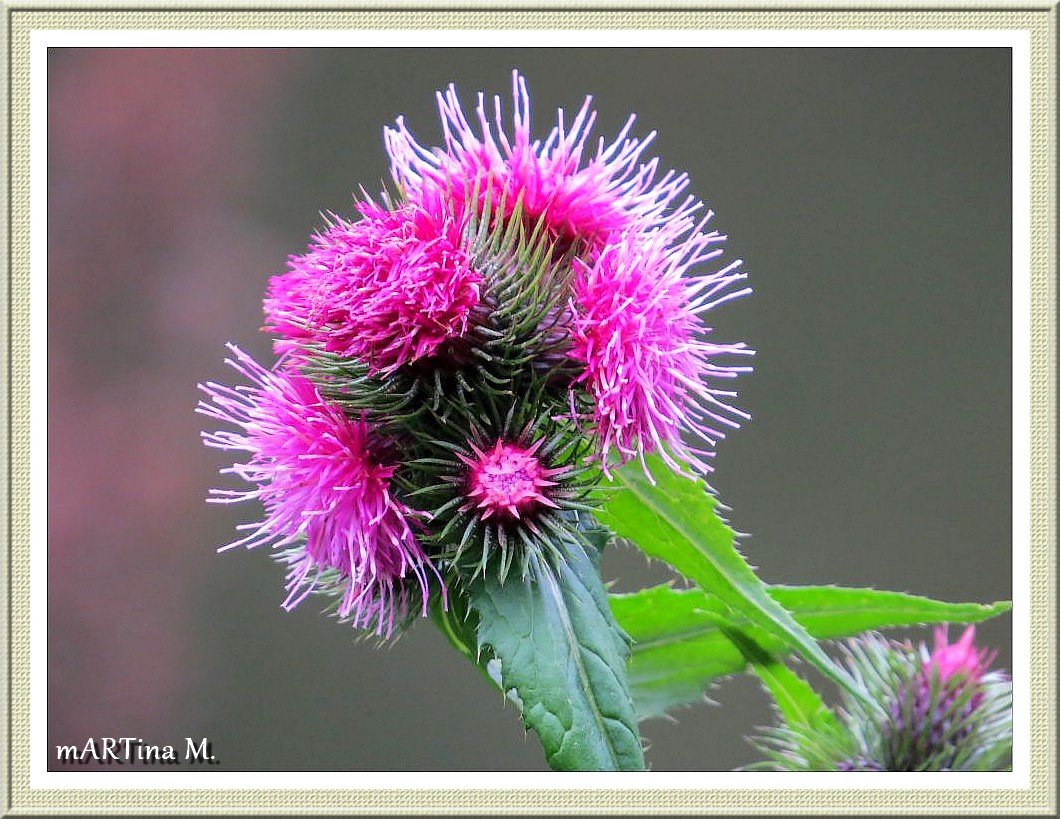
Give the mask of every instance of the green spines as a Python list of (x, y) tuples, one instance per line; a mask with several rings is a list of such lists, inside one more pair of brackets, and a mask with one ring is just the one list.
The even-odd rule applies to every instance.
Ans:
[[(493, 561), (497, 561), (498, 579), (503, 583), (514, 566), (523, 578), (531, 572), (535, 560), (548, 554), (563, 560), (560, 543), (583, 538), (577, 524), (577, 513), (593, 509), (593, 489), (598, 479), (598, 470), (584, 464), (585, 443), (568, 420), (552, 418), (530, 401), (510, 405), (504, 417), (461, 415), (461, 422), (439, 432), (439, 437), (419, 444), (420, 457), (409, 459), (400, 475), (410, 488), (410, 500), (432, 517), (430, 531), (424, 535), (424, 544), (441, 562), (454, 568), (456, 579), (462, 583), (483, 573)], [(536, 446), (535, 454), (555, 485), (545, 490), (550, 503), (519, 519), (488, 516), (468, 496), (470, 476), (468, 464), (499, 441), (525, 450)]]

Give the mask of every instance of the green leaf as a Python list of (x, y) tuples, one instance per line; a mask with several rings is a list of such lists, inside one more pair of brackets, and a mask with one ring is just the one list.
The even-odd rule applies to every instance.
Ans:
[[(661, 716), (672, 708), (700, 701), (705, 688), (716, 678), (741, 672), (747, 664), (740, 651), (724, 633), (723, 628), (738, 628), (769, 653), (783, 654), (784, 643), (735, 614), (721, 600), (698, 589), (679, 590), (664, 584), (631, 594), (611, 595), (610, 600), (615, 619), (634, 642), (628, 675), (639, 719)], [(947, 603), (913, 595), (863, 588), (846, 588), (830, 586), (766, 586), (768, 594), (792, 613), (793, 617), (816, 639), (840, 639), (873, 629), (949, 622), (968, 623), (983, 621), (1009, 610), (1012, 604), (1003, 601), (989, 605)]]
[(727, 609), (721, 602), (697, 589), (682, 591), (664, 585), (634, 593), (610, 596), (611, 607), (617, 621), (633, 642), (628, 674), (638, 720), (662, 716), (672, 708), (702, 700), (704, 690), (712, 679), (740, 672), (746, 665), (740, 652), (723, 633), (722, 627), (736, 624), (724, 616)]
[(767, 592), (766, 587), (735, 548), (735, 532), (715, 513), (716, 501), (708, 494), (702, 481), (689, 479), (672, 472), (658, 456), (648, 458), (648, 466), (657, 482), (654, 486), (636, 462), (614, 472), (616, 480), (628, 490), (609, 494), (597, 516), (619, 536), (633, 541), (648, 555), (665, 561), (687, 578), (695, 582), (784, 644), (786, 649), (797, 651), (824, 675), (856, 699), (864, 702), (865, 696), (855, 681), (829, 658), (802, 626)]
[(531, 556), (531, 572), (525, 578), (511, 572), (502, 585), (493, 569), (473, 580), (469, 588), (471, 605), (478, 616), (478, 641), (491, 672), (511, 699), (521, 705), (525, 725), (537, 732), (550, 766), (556, 770), (608, 770), (629, 771), (644, 770), (644, 758), (626, 675), (629, 646), (613, 619), (596, 562), (599, 555), (587, 544), (569, 542), (562, 545), (566, 560), (551, 560), (537, 552)]
[(769, 594), (789, 611), (818, 639), (836, 639), (879, 628), (946, 623), (976, 623), (1011, 610), (1011, 601), (1000, 601), (989, 604), (961, 603), (948, 603), (910, 594), (866, 588), (848, 588), (832, 586), (804, 586), (770, 585)]
[(756, 642), (738, 629), (725, 628), (724, 633), (739, 650), (751, 668), (772, 696), (777, 707), (789, 727), (798, 730), (831, 730), (838, 726), (837, 718), (813, 688), (780, 660), (765, 650)]

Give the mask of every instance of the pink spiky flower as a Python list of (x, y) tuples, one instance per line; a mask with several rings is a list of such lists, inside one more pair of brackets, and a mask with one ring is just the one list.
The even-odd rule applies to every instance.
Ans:
[[(936, 628), (934, 635), (934, 647), (929, 653), (924, 645), (921, 649), (922, 661), (913, 681), (910, 695), (903, 694), (895, 705), (896, 721), (901, 723), (900, 707), (911, 695), (912, 701), (912, 712), (919, 721), (930, 719), (933, 704), (936, 712), (943, 712), (965, 691), (973, 692), (964, 708), (967, 713), (973, 712), (978, 706), (982, 698), (980, 682), (997, 653), (984, 648), (980, 649), (975, 646), (975, 625), (969, 625), (956, 643), (948, 644), (948, 627), (943, 625)], [(940, 703), (932, 703), (933, 693), (936, 685), (940, 692)], [(942, 730), (936, 726), (935, 732)]]
[(468, 443), (474, 458), (457, 453), (459, 458), (469, 469), (466, 501), (461, 511), (479, 510), (483, 521), (495, 516), (498, 520), (519, 520), (543, 507), (555, 509), (560, 507), (546, 495), (548, 488), (557, 485), (550, 478), (566, 471), (566, 468), (545, 468), (536, 454), (544, 440), (540, 439), (528, 448), (498, 440), (492, 449), (481, 449), (473, 443)]
[(754, 354), (743, 344), (715, 344), (701, 339), (708, 331), (700, 315), (719, 304), (749, 293), (749, 287), (733, 292), (729, 287), (747, 276), (739, 270), (739, 259), (713, 274), (685, 276), (689, 269), (722, 253), (716, 246), (726, 237), (697, 229), (690, 237), (673, 247), (664, 233), (647, 236), (628, 235), (604, 248), (591, 265), (577, 259), (570, 357), (583, 367), (571, 390), (571, 407), (574, 414), (579, 384), (591, 397), (591, 420), (600, 441), (598, 457), (606, 475), (615, 458), (620, 464), (656, 451), (672, 469), (682, 473), (682, 464), (701, 474), (710, 470), (702, 458), (713, 452), (685, 444), (681, 433), (692, 433), (712, 447), (723, 436), (720, 426), (739, 427), (737, 419), (750, 417), (727, 402), (735, 393), (710, 385), (716, 379), (730, 379), (751, 368), (718, 364), (718, 356)]
[(837, 710), (838, 720), (798, 725), (784, 724), (769, 730), (756, 744), (771, 758), (766, 766), (778, 770), (830, 770), (848, 772), (977, 771), (1000, 770), (1008, 767), (1012, 749), (1012, 683), (1006, 671), (987, 669), (997, 653), (974, 647), (974, 626), (969, 626), (956, 644), (948, 645), (945, 625), (936, 629), (934, 650), (923, 644), (892, 641), (875, 632), (866, 632), (840, 646), (848, 668), (867, 698), (863, 701), (843, 692), (843, 707)]
[(211, 501), (221, 503), (259, 500), (266, 512), (261, 522), (239, 526), (250, 533), (220, 549), (291, 546), (305, 540), (304, 550), (291, 559), (284, 607), (290, 610), (314, 590), (321, 575), (338, 572), (345, 582), (337, 613), (358, 628), (370, 628), (387, 637), (406, 613), (412, 577), (420, 590), (424, 615), (429, 602), (428, 572), (438, 573), (421, 548), (412, 527), (420, 515), (393, 496), (390, 483), (396, 467), (381, 462), (376, 455), (379, 443), (367, 422), (349, 418), (340, 409), (324, 401), (310, 381), (290, 370), (267, 370), (234, 345), (228, 345), (236, 357), (226, 361), (254, 385), (232, 388), (211, 382), (200, 386), (212, 403), (201, 401), (196, 411), (241, 429), (202, 433), (204, 444), (218, 449), (251, 453), (249, 460), (221, 470), (221, 474), (234, 474), (253, 486), (246, 490), (211, 489)]
[[(907, 760), (912, 746), (924, 755), (948, 746), (961, 746), (975, 730), (975, 718), (989, 692), (989, 686), (982, 683), (996, 652), (974, 646), (975, 626), (970, 624), (956, 643), (949, 645), (947, 625), (936, 627), (934, 648), (929, 653), (926, 646), (920, 646), (920, 662), (910, 680), (901, 685), (891, 706), (890, 745), (894, 757), (913, 767)], [(909, 742), (908, 736), (920, 737), (920, 742)]]
[(491, 120), (480, 92), (477, 107), (478, 130), (466, 119), (454, 85), (437, 94), (446, 148), (426, 149), (416, 141), (401, 118), (383, 132), (394, 179), (405, 193), (415, 199), (431, 190), (444, 191), (461, 203), (470, 194), (477, 193), (479, 210), (504, 204), (503, 217), (509, 217), (520, 202), (523, 217), (532, 225), (542, 218), (554, 238), (585, 240), (591, 246), (599, 246), (611, 235), (633, 230), (665, 229), (676, 235), (690, 227), (690, 215), (702, 205), (691, 197), (674, 206), (688, 182), (687, 174), (669, 171), (657, 180), (658, 158), (643, 162), (642, 155), (656, 134), (652, 132), (642, 139), (628, 137), (635, 119), (632, 115), (609, 146), (601, 139), (594, 155), (590, 156), (589, 136), (597, 116), (588, 97), (568, 127), (561, 109), (557, 123), (543, 142), (532, 139), (530, 103), (525, 79), (513, 70), (513, 126), (509, 137), (502, 114), (500, 97), (495, 97)]
[(934, 634), (935, 645), (924, 668), (924, 673), (930, 676), (933, 672), (937, 674), (940, 683), (944, 685), (956, 678), (975, 684), (980, 680), (997, 654), (986, 649), (979, 649), (974, 645), (975, 633), (975, 625), (969, 625), (957, 642), (948, 645), (948, 634), (946, 626), (937, 627)]
[(314, 236), (307, 254), (289, 257), (289, 272), (272, 278), (264, 307), (269, 328), (289, 339), (313, 342), (332, 353), (365, 361), (372, 372), (390, 373), (406, 364), (437, 355), (446, 343), (464, 336), (469, 328), (469, 316), (479, 301), (481, 276), (473, 267), (463, 241), (464, 219), (454, 217), (440, 197), (428, 196), (390, 211), (368, 200), (357, 204), (363, 218), (351, 224), (336, 216), (326, 230)]

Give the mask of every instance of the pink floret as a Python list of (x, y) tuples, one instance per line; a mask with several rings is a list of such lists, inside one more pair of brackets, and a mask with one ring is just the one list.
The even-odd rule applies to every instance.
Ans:
[(632, 115), (615, 139), (607, 147), (602, 139), (592, 156), (589, 136), (596, 118), (589, 96), (568, 126), (560, 109), (557, 124), (543, 141), (532, 140), (530, 102), (524, 77), (513, 71), (513, 125), (509, 136), (502, 114), (500, 97), (495, 97), (491, 120), (480, 92), (477, 109), (478, 131), (466, 118), (453, 85), (437, 97), (447, 147), (427, 149), (416, 141), (401, 118), (384, 132), (393, 178), (412, 199), (433, 191), (445, 191), (459, 202), (476, 193), (480, 212), (487, 200), (494, 209), (502, 204), (507, 218), (521, 201), (523, 216), (532, 225), (542, 218), (554, 238), (586, 240), (590, 245), (600, 245), (612, 234), (663, 227), (674, 233), (690, 226), (689, 216), (702, 205), (691, 197), (674, 206), (688, 183), (687, 175), (670, 171), (657, 180), (658, 158), (643, 162), (642, 155), (656, 134), (652, 132), (643, 139), (629, 138), (634, 119)]
[(212, 489), (210, 500), (221, 504), (258, 499), (266, 509), (263, 521), (238, 527), (250, 533), (220, 549), (266, 545), (275, 548), (295, 545), (305, 539), (304, 552), (290, 563), (285, 608), (292, 608), (314, 590), (319, 574), (333, 569), (346, 578), (337, 613), (359, 628), (370, 628), (387, 637), (407, 610), (410, 584), (419, 587), (424, 615), (428, 605), (428, 570), (438, 574), (418, 543), (413, 527), (422, 516), (393, 496), (390, 483), (396, 467), (377, 461), (375, 433), (365, 421), (350, 419), (338, 408), (325, 402), (310, 381), (290, 370), (267, 370), (233, 345), (229, 345), (236, 358), (227, 362), (254, 384), (232, 388), (213, 383), (199, 385), (210, 399), (199, 403), (199, 413), (239, 427), (238, 431), (203, 432), (204, 444), (218, 449), (251, 453), (248, 460), (220, 471), (238, 476), (253, 487), (244, 491)]
[(481, 278), (463, 245), (463, 220), (454, 217), (439, 197), (429, 197), (391, 212), (368, 200), (358, 205), (363, 218), (353, 224), (333, 216), (333, 224), (315, 237), (306, 255), (289, 257), (289, 273), (272, 278), (264, 307), (269, 328), (288, 339), (319, 344), (329, 352), (366, 362), (371, 371), (387, 374), (408, 363), (435, 356), (447, 342), (467, 334), (471, 312), (479, 302)]
[(938, 626), (935, 631), (935, 646), (930, 655), (929, 666), (936, 669), (940, 682), (944, 684), (957, 677), (973, 682), (978, 682), (986, 671), (995, 655), (986, 649), (979, 649), (974, 645), (975, 631), (974, 625), (969, 625), (956, 643), (949, 645), (946, 626)]
[(483, 450), (471, 444), (474, 457), (457, 455), (469, 468), (467, 499), (463, 510), (478, 509), (484, 520), (493, 517), (503, 520), (520, 519), (543, 507), (558, 508), (556, 503), (547, 496), (547, 489), (557, 484), (549, 478), (564, 470), (546, 468), (536, 455), (541, 441), (527, 448), (499, 440), (492, 449)]
[(712, 446), (723, 436), (720, 426), (739, 427), (737, 419), (750, 417), (727, 402), (735, 394), (711, 386), (716, 379), (730, 379), (751, 368), (719, 364), (718, 356), (753, 355), (744, 344), (713, 344), (700, 338), (707, 331), (700, 314), (725, 301), (744, 295), (749, 289), (730, 291), (730, 286), (745, 277), (736, 261), (716, 273), (694, 277), (684, 275), (692, 266), (722, 253), (713, 247), (725, 237), (697, 230), (690, 238), (670, 248), (664, 235), (629, 236), (604, 248), (592, 265), (579, 261), (572, 310), (575, 315), (570, 356), (584, 367), (573, 386), (588, 391), (593, 403), (591, 422), (600, 440), (599, 458), (606, 475), (612, 466), (657, 451), (670, 467), (680, 472), (683, 464), (700, 475), (710, 470), (702, 457), (713, 453), (685, 443), (681, 433), (688, 433)]

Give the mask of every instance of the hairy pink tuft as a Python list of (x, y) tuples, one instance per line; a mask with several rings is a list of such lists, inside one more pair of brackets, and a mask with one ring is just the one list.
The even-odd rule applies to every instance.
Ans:
[(658, 158), (643, 162), (642, 155), (655, 136), (654, 131), (642, 139), (628, 137), (635, 119), (632, 115), (610, 145), (601, 140), (595, 154), (590, 156), (589, 135), (597, 118), (588, 96), (568, 128), (562, 109), (558, 113), (558, 122), (543, 142), (532, 140), (530, 103), (525, 79), (513, 70), (513, 119), (510, 135), (503, 120), (500, 97), (494, 97), (492, 117), (486, 111), (483, 93), (478, 95), (477, 115), (478, 131), (466, 118), (453, 85), (437, 97), (447, 148), (426, 149), (416, 141), (401, 118), (384, 133), (393, 176), (399, 187), (414, 199), (430, 190), (445, 191), (460, 202), (477, 193), (479, 211), (488, 200), (493, 208), (503, 202), (505, 218), (521, 203), (524, 216), (532, 225), (542, 218), (555, 238), (582, 239), (598, 246), (610, 235), (631, 230), (666, 229), (678, 233), (690, 226), (690, 215), (702, 205), (690, 196), (674, 206), (688, 182), (687, 174), (670, 171), (657, 180)]
[(200, 387), (211, 399), (198, 404), (199, 413), (239, 427), (240, 431), (203, 432), (204, 444), (218, 449), (251, 453), (247, 461), (222, 470), (222, 474), (234, 474), (253, 486), (246, 490), (211, 489), (211, 500), (220, 504), (259, 499), (265, 509), (263, 521), (238, 527), (250, 533), (220, 549), (291, 546), (305, 539), (304, 553), (291, 563), (285, 608), (292, 608), (313, 590), (321, 573), (336, 570), (346, 579), (338, 615), (351, 618), (354, 626), (389, 636), (396, 621), (405, 615), (409, 596), (405, 579), (414, 577), (420, 589), (424, 615), (428, 606), (428, 570), (438, 574), (420, 547), (412, 527), (420, 515), (392, 496), (390, 481), (396, 467), (378, 462), (373, 429), (363, 420), (351, 420), (340, 409), (325, 402), (310, 381), (289, 370), (267, 370), (233, 345), (228, 345), (236, 358), (227, 362), (254, 385), (232, 388), (210, 382)]
[(754, 354), (743, 344), (716, 344), (700, 339), (710, 329), (703, 326), (700, 313), (749, 291), (725, 292), (734, 283), (745, 278), (737, 260), (720, 271), (697, 277), (684, 277), (689, 268), (722, 252), (712, 247), (725, 237), (696, 230), (691, 237), (672, 248), (663, 234), (646, 237), (631, 235), (605, 247), (591, 265), (578, 260), (570, 356), (584, 367), (573, 383), (587, 390), (595, 404), (591, 420), (600, 439), (599, 458), (606, 475), (613, 460), (622, 463), (657, 451), (671, 468), (681, 472), (681, 462), (700, 474), (710, 469), (700, 456), (713, 454), (685, 444), (681, 432), (691, 432), (712, 446), (723, 436), (720, 426), (739, 427), (736, 419), (750, 417), (727, 402), (735, 394), (710, 385), (717, 379), (730, 379), (751, 368), (718, 364), (717, 356)]
[(289, 257), (289, 273), (272, 278), (264, 307), (269, 328), (289, 339), (314, 342), (341, 356), (361, 359), (374, 372), (389, 373), (407, 363), (434, 356), (447, 341), (467, 334), (470, 313), (479, 302), (481, 275), (473, 269), (462, 239), (463, 222), (453, 217), (439, 197), (429, 197), (391, 212), (368, 200), (357, 205), (363, 218), (352, 224), (337, 217), (325, 231), (315, 236), (306, 255)]
[(988, 649), (979, 649), (974, 645), (975, 633), (975, 625), (969, 625), (957, 642), (948, 645), (948, 634), (946, 626), (938, 626), (935, 631), (935, 645), (929, 659), (927, 668), (936, 669), (940, 682), (944, 684), (953, 678), (958, 677), (977, 683), (995, 657)]

